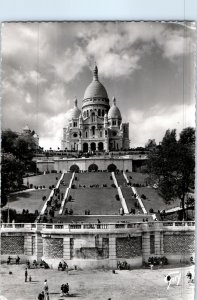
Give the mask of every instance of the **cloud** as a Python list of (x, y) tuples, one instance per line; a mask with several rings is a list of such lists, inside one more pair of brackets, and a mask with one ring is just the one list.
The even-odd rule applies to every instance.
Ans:
[[(59, 23), (5, 23), (2, 30), (2, 127), (20, 131), (27, 122), (31, 128), (38, 130), (42, 143), (48, 145), (52, 143), (59, 146), (63, 127), (66, 122), (66, 114), (72, 106), (72, 99), (77, 96), (80, 104), (85, 89), (92, 79), (90, 71), (96, 59), (100, 75), (109, 95), (115, 95), (124, 121), (130, 121), (131, 141), (134, 137), (134, 143), (145, 143), (148, 138), (161, 138), (166, 126), (176, 124), (172, 121), (175, 117), (180, 124), (183, 119), (180, 103), (183, 97), (183, 60), (186, 73), (185, 80), (185, 108), (187, 112), (189, 103), (194, 108), (194, 75), (191, 70), (194, 63), (194, 48), (195, 32), (193, 28), (193, 23), (189, 22), (184, 27), (183, 24), (157, 23), (150, 22), (146, 23), (127, 22)], [(191, 124), (188, 114), (184, 119), (186, 123)]]
[(144, 146), (148, 139), (155, 139), (158, 144), (161, 141), (167, 129), (177, 129), (177, 137), (183, 128), (191, 126), (191, 127), (195, 127), (195, 114), (193, 109), (193, 105), (185, 105), (184, 110), (182, 105), (172, 107), (164, 110), (159, 110), (151, 115), (147, 115), (146, 112), (139, 111), (129, 111), (129, 121), (131, 129), (130, 130), (131, 147)]

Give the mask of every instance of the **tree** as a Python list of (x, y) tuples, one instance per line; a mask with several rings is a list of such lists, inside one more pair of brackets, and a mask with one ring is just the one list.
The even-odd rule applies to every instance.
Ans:
[(159, 192), (164, 199), (168, 202), (173, 200), (178, 197), (181, 201), (181, 204), (183, 212), (183, 218), (185, 218), (185, 201), (186, 195), (189, 191), (190, 188), (194, 186), (194, 169), (195, 165), (194, 154), (194, 139), (191, 137), (194, 136), (194, 129), (185, 128), (180, 134), (180, 138), (177, 142), (176, 135), (176, 130), (167, 130), (160, 146), (156, 151), (152, 151), (149, 155), (148, 166), (149, 174), (155, 176), (157, 181)]
[(2, 167), (1, 171), (2, 175), (1, 187), (2, 199), (2, 205), (6, 203), (8, 194), (13, 191), (21, 189), (23, 184), (23, 177), (25, 173), (30, 171), (32, 172), (36, 172), (36, 163), (32, 160), (36, 146), (34, 139), (31, 135), (26, 136), (24, 135), (20, 135), (14, 132), (9, 129), (2, 131)]
[(5, 195), (13, 191), (21, 188), (23, 183), (23, 176), (25, 167), (24, 163), (17, 159), (16, 158), (13, 154), (9, 153), (4, 153), (2, 156), (2, 171), (1, 169), (2, 175), (2, 179), (1, 184), (2, 194)]

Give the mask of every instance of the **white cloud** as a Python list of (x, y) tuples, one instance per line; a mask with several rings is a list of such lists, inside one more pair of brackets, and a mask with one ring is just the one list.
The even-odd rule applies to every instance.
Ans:
[(134, 111), (134, 110), (129, 113), (130, 133), (131, 147), (144, 146), (148, 139), (155, 139), (158, 144), (161, 141), (167, 129), (177, 129), (177, 137), (183, 128), (191, 126), (195, 128), (195, 115), (193, 105), (185, 105), (184, 110), (182, 105), (178, 105), (167, 109), (158, 111), (158, 113), (146, 116), (146, 112), (138, 111), (140, 110)]

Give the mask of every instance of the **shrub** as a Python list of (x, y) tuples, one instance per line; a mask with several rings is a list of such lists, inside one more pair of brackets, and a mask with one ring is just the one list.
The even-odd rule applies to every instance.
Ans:
[(46, 196), (43, 196), (42, 199), (44, 202), (46, 200)]
[(141, 198), (145, 200), (146, 198), (147, 197), (143, 194), (142, 193)]
[(120, 199), (119, 195), (117, 193), (115, 197), (118, 202)]
[(72, 200), (72, 196), (70, 195), (69, 194), (68, 201), (70, 202)]
[(33, 184), (31, 184), (29, 186), (31, 190), (33, 188)]
[(149, 211), (149, 213), (154, 213), (154, 212), (153, 208), (150, 208)]
[(116, 188), (115, 184), (113, 184), (115, 183), (111, 184), (111, 187)]

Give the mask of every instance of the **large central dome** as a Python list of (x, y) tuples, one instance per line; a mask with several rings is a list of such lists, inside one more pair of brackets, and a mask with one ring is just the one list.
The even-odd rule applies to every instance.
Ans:
[(93, 79), (92, 81), (86, 89), (85, 91), (84, 98), (84, 99), (93, 98), (108, 98), (107, 92), (105, 88), (100, 82), (98, 78), (98, 69), (96, 65), (93, 72)]

